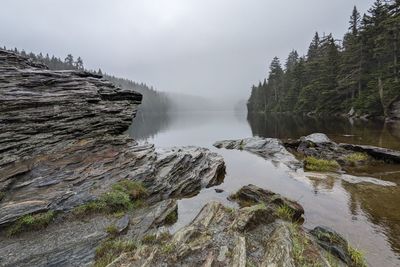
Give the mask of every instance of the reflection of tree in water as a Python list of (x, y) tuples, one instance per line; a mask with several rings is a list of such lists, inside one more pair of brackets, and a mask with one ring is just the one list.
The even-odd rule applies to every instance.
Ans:
[(349, 200), (349, 209), (353, 215), (357, 215), (360, 208), (365, 214), (366, 214), (370, 222), (383, 228), (390, 244), (392, 248), (396, 253), (400, 254), (400, 211), (397, 204), (400, 203), (400, 189), (398, 186), (394, 187), (385, 187), (374, 185), (355, 185), (344, 182), (342, 184), (344, 189), (349, 192), (350, 197)]
[(153, 137), (158, 133), (164, 130), (168, 129), (170, 122), (170, 117), (168, 113), (153, 113), (143, 112), (139, 110), (136, 116), (128, 130), (129, 135), (136, 140), (145, 140)]
[(331, 117), (329, 118), (314, 118), (306, 116), (286, 114), (249, 114), (248, 119), (253, 135), (264, 137), (287, 138), (298, 138), (312, 133), (319, 132), (324, 133), (337, 142), (361, 144), (366, 144), (391, 148), (396, 149), (400, 149), (400, 128), (399, 124), (387, 124), (383, 121), (376, 121), (350, 120), (346, 118)]

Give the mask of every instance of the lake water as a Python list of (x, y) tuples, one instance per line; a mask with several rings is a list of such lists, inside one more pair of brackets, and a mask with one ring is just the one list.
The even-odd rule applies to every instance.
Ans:
[[(223, 183), (213, 188), (204, 189), (195, 197), (178, 200), (178, 221), (171, 230), (176, 230), (190, 222), (207, 202), (215, 200), (231, 206), (236, 205), (228, 201), (227, 197), (245, 185), (252, 184), (274, 191), (299, 202), (305, 209), (305, 227), (309, 229), (319, 225), (327, 226), (337, 231), (350, 241), (353, 246), (364, 252), (369, 265), (374, 266), (400, 266), (400, 186), (392, 187), (385, 187), (373, 185), (353, 185), (338, 179), (314, 180), (306, 178), (295, 178), (288, 174), (288, 169), (284, 165), (271, 162), (245, 151), (217, 149), (212, 146), (215, 141), (229, 139), (236, 139), (254, 136), (286, 138), (296, 138), (316, 132), (323, 132), (336, 142), (343, 142), (375, 145), (400, 150), (400, 126), (381, 122), (363, 121), (354, 121), (334, 118), (318, 119), (285, 115), (275, 116), (267, 116), (261, 115), (248, 118), (246, 114), (226, 112), (199, 112), (195, 113), (153, 114), (138, 114), (128, 133), (138, 141), (153, 143), (157, 147), (188, 146), (198, 146), (205, 147), (220, 154), (224, 157), (227, 172)], [(385, 166), (366, 168), (358, 175), (370, 176), (400, 184), (400, 166)], [(215, 188), (224, 189), (223, 193), (216, 193)]]

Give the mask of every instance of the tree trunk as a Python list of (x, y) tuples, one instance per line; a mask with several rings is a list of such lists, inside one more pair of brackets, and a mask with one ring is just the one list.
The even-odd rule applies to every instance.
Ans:
[(386, 115), (386, 111), (383, 99), (383, 85), (381, 75), (378, 79), (378, 88), (379, 92), (380, 100), (385, 117)]
[(398, 68), (397, 63), (398, 65), (398, 33), (399, 32), (395, 31), (394, 42), (394, 71), (395, 81), (398, 82)]

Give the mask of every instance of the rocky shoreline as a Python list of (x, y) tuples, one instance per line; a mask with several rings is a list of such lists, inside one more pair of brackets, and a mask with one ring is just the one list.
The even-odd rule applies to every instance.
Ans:
[[(0, 266), (252, 266), (365, 266), (362, 256), (334, 231), (320, 226), (309, 232), (301, 226), (304, 209), (297, 203), (267, 190), (251, 185), (245, 186), (229, 198), (239, 204), (239, 209), (228, 208), (217, 202), (208, 203), (190, 224), (171, 234), (167, 228), (177, 220), (177, 200), (196, 195), (204, 188), (215, 186), (223, 182), (225, 171), (224, 160), (220, 155), (204, 148), (190, 147), (159, 149), (150, 144), (139, 144), (124, 134), (136, 112), (142, 96), (134, 91), (122, 90), (97, 75), (81, 71), (50, 71), (43, 65), (9, 52), (0, 49), (0, 122), (1, 126), (0, 173)], [(296, 140), (282, 140), (256, 137), (247, 139), (217, 142), (215, 146), (220, 148), (246, 150), (278, 164), (285, 164), (292, 175), (332, 175), (352, 183), (368, 183), (380, 186), (396, 185), (370, 177), (360, 177), (351, 174), (353, 169), (374, 162), (384, 161), (394, 164), (400, 163), (400, 152), (379, 148), (335, 143), (322, 134), (315, 134)], [(309, 171), (316, 166), (334, 168), (328, 171)], [(306, 158), (315, 158), (321, 161), (309, 162)]]

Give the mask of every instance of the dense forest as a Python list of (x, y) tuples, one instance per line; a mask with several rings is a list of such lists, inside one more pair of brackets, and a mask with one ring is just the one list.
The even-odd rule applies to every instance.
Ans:
[(58, 57), (52, 56), (50, 58), (49, 54), (44, 55), (41, 53), (37, 54), (31, 53), (33, 52), (28, 53), (23, 50), (19, 51), (16, 47), (15, 49), (9, 50), (21, 55), (43, 63), (53, 70), (83, 70), (97, 74), (110, 81), (121, 88), (134, 90), (142, 94), (143, 96), (142, 104), (140, 105), (139, 110), (144, 112), (163, 113), (168, 111), (170, 105), (170, 101), (166, 93), (156, 91), (155, 89), (143, 83), (139, 83), (123, 78), (119, 78), (102, 72), (102, 69), (94, 70), (89, 70), (85, 68), (82, 58), (78, 56), (75, 60), (73, 55), (68, 54), (64, 60)]
[(336, 40), (331, 34), (322, 36), (316, 33), (309, 47), (307, 55), (301, 57), (295, 50), (290, 53), (283, 67), (276, 56), (271, 63), (268, 77), (252, 87), (251, 97), (248, 102), (249, 113), (280, 112), (313, 113), (324, 114), (339, 114), (385, 116), (391, 103), (400, 99), (399, 63), (400, 51), (400, 0), (377, 0), (369, 10), (362, 17), (355, 6), (351, 15), (349, 29), (342, 40)]

